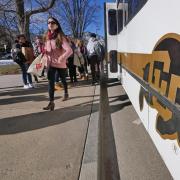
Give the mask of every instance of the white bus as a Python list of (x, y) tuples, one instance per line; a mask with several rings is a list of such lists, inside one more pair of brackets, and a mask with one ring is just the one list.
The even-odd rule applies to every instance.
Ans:
[(174, 179), (180, 179), (180, 9), (180, 0), (117, 0), (116, 2), (110, 3), (105, 3), (105, 19), (107, 51), (108, 77), (121, 79), (121, 83), (129, 97), (135, 109), (158, 150), (165, 163)]

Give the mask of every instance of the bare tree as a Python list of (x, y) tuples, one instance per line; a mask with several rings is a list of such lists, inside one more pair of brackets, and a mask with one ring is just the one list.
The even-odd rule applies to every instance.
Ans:
[(68, 31), (76, 38), (80, 38), (82, 37), (84, 32), (90, 24), (96, 24), (96, 26), (98, 22), (98, 18), (97, 14), (100, 9), (100, 7), (96, 4), (96, 0), (60, 0), (60, 7), (59, 5), (57, 10), (56, 8), (55, 14), (61, 19), (61, 23), (64, 28)]
[[(30, 37), (29, 28), (30, 22), (30, 18), (32, 15), (48, 11), (51, 7), (52, 8), (55, 3), (56, 0), (49, 0), (48, 2), (37, 0), (33, 0), (38, 4), (39, 4), (40, 7), (33, 9), (32, 4), (31, 2), (31, 9), (30, 9), (26, 11), (25, 12), (25, 7), (24, 0), (15, 0), (16, 8), (17, 20), (18, 24), (18, 28), (20, 32), (20, 33), (24, 33), (27, 37)], [(46, 3), (47, 5), (44, 4)]]
[[(0, 2), (0, 28), (4, 26), (7, 30), (8, 38), (10, 36), (12, 40), (15, 33), (13, 32), (21, 33), (25, 34), (30, 39), (30, 29), (37, 32), (42, 31), (42, 27), (40, 28), (39, 24), (43, 24), (43, 19), (48, 13), (60, 19), (63, 29), (70, 33), (75, 37), (82, 37), (84, 32), (89, 25), (93, 24), (98, 25), (98, 20), (97, 13), (99, 12), (100, 8), (96, 3), (97, 0), (40, 0), (4, 0)], [(41, 14), (43, 12), (43, 18), (42, 18)], [(54, 5), (55, 3), (59, 3), (55, 6)]]
[(13, 25), (17, 24), (15, 23), (13, 24), (14, 19), (12, 18), (14, 17), (13, 13), (16, 12), (10, 7), (14, 6), (12, 4), (12, 0), (2, 0), (4, 1), (0, 1), (0, 44), (1, 48), (5, 44), (9, 47), (11, 44), (13, 40), (13, 34), (11, 30), (9, 29), (13, 28)]
[(6, 27), (11, 30), (13, 29), (17, 29), (19, 33), (25, 34), (28, 37), (26, 38), (30, 38), (30, 34), (29, 30), (31, 17), (36, 14), (46, 12), (53, 7), (53, 6), (57, 0), (43, 0), (45, 1), (37, 0), (3, 0), (3, 2), (0, 2), (0, 25)]

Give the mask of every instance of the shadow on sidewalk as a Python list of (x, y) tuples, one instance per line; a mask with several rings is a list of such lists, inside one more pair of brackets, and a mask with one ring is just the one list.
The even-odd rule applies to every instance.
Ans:
[[(34, 102), (47, 101), (48, 101), (48, 97), (46, 95), (42, 95), (34, 96), (31, 95), (27, 96), (22, 96), (10, 98), (2, 99), (0, 101), (0, 105), (8, 105), (18, 103), (29, 102), (29, 101), (33, 102), (32, 101)], [(62, 96), (58, 96), (58, 98), (56, 95), (55, 99), (57, 99), (61, 97)]]
[(46, 84), (43, 84), (39, 85), (35, 88), (29, 89), (17, 88), (19, 89), (14, 89), (10, 88), (12, 89), (7, 89), (3, 91), (0, 91), (0, 96), (18, 96), (22, 95), (37, 94), (47, 92), (48, 92), (48, 85)]
[[(25, 132), (47, 127), (57, 125), (71, 120), (75, 120), (78, 118), (85, 116), (90, 115), (91, 111), (92, 101), (84, 103), (82, 103), (77, 105), (59, 109), (57, 109), (53, 111), (47, 111), (36, 113), (25, 115), (15, 117), (5, 118), (0, 120), (0, 135), (11, 134)], [(95, 110), (99, 106), (98, 102), (96, 105), (95, 103)], [(86, 117), (85, 120), (86, 120), (90, 117)]]
[[(67, 122), (72, 120), (76, 120), (81, 117), (86, 116), (91, 114), (92, 109), (92, 101), (87, 101), (89, 102), (81, 103), (76, 105), (63, 108), (57, 109), (51, 112), (47, 111), (36, 113), (14, 117), (0, 119), (0, 135), (13, 134), (18, 133), (35, 130), (52, 126)], [(130, 104), (128, 102), (122, 104), (121, 107), (119, 105), (112, 105), (111, 108), (111, 113), (121, 110), (121, 109), (126, 106)], [(94, 100), (93, 109), (94, 110), (92, 113), (97, 112), (99, 108), (99, 99), (95, 99), (97, 100)], [(84, 119), (88, 120), (89, 116)], [(86, 97), (90, 97), (92, 96), (88, 96)], [(75, 97), (78, 98), (80, 97)]]
[[(0, 88), (0, 96), (18, 96), (23, 95), (36, 94), (48, 92), (48, 84), (47, 82), (45, 83), (40, 83), (35, 86), (38, 86), (32, 89), (23, 89), (23, 87), (21, 86), (10, 87), (4, 88)], [(68, 89), (72, 89), (79, 88), (87, 87), (91, 85), (91, 81), (80, 81), (75, 84), (77, 85), (72, 85), (72, 84), (68, 82)]]
[[(25, 102), (32, 101), (30, 102), (48, 101), (48, 84), (46, 83), (45, 83), (38, 84), (36, 88), (30, 89), (25, 89), (27, 90), (20, 88), (16, 89), (16, 87), (12, 89), (13, 88), (8, 89), (0, 90), (0, 105), (5, 105)], [(74, 89), (79, 88), (89, 87), (89, 81), (80, 81), (74, 86), (67, 88), (70, 90)], [(55, 94), (55, 99), (59, 99), (62, 97), (63, 91), (63, 90), (59, 91), (56, 91)], [(69, 99), (83, 98), (88, 97), (93, 97), (91, 96), (79, 96), (71, 97), (71, 94)], [(6, 97), (7, 95), (7, 99)]]
[[(122, 101), (129, 100), (129, 99), (127, 95), (128, 94), (122, 94), (124, 95), (116, 96), (110, 96), (109, 99), (113, 99), (115, 100), (111, 100), (111, 103), (115, 101)], [(114, 99), (114, 98), (115, 98), (116, 99)]]
[[(0, 105), (8, 105), (17, 103), (30, 102), (28, 101), (33, 102), (48, 101), (49, 101), (48, 94), (48, 93), (45, 95), (34, 95), (34, 96), (29, 94), (26, 96), (25, 97), (23, 93), (23, 96), (16, 97), (10, 98), (4, 98), (0, 100)], [(91, 95), (89, 96), (72, 96), (72, 97), (70, 96), (68, 100), (76, 99), (81, 98), (87, 98), (95, 96), (94, 97), (99, 96), (97, 95)], [(56, 94), (59, 94), (60, 93), (56, 93), (55, 97), (53, 98), (56, 100), (60, 99), (64, 96), (59, 95)], [(60, 92), (61, 95), (63, 93), (61, 92)]]

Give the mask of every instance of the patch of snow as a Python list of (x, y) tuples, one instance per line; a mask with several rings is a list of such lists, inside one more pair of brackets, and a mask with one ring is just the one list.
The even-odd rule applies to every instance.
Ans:
[(9, 60), (0, 60), (0, 65), (8, 65), (17, 64), (11, 59), (7, 59)]

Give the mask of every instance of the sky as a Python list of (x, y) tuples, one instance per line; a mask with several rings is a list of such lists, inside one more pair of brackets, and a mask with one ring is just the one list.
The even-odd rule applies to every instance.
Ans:
[(100, 16), (99, 14), (100, 20), (100, 26), (99, 24), (100, 28), (99, 29), (95, 27), (97, 26), (94, 25), (90, 25), (87, 29), (87, 31), (93, 32), (98, 34), (102, 36), (104, 36), (104, 2), (114, 2), (114, 0), (98, 0), (98, 5), (102, 6), (101, 7), (101, 11), (99, 12)]
[[(102, 36), (104, 36), (104, 2), (113, 2), (116, 0), (98, 0), (96, 1), (99, 6), (100, 6), (100, 10), (97, 15), (99, 17), (99, 21), (100, 23), (98, 25), (98, 29), (97, 26), (93, 24), (89, 25), (89, 26), (86, 31), (87, 32), (93, 32)], [(42, 26), (42, 29), (46, 29), (46, 25), (47, 25), (46, 23), (40, 27), (41, 26), (37, 25), (37, 21), (34, 25), (33, 23), (32, 29), (34, 26), (38, 26), (35, 28), (37, 28), (37, 32), (39, 31), (38, 28), (39, 30)], [(41, 14), (41, 18), (45, 19), (44, 18), (44, 14), (45, 13)]]

